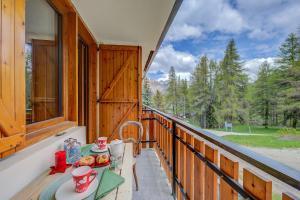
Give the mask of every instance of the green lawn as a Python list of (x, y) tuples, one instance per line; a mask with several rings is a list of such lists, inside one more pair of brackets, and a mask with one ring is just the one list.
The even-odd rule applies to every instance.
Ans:
[(228, 136), (223, 136), (223, 138), (232, 142), (243, 145), (253, 147), (258, 147), (277, 148), (300, 148), (300, 141), (294, 140), (281, 140), (278, 135), (277, 137), (276, 135), (264, 136), (244, 135), (246, 136), (240, 135), (226, 135)]
[(278, 194), (273, 193), (272, 196), (272, 200), (281, 200), (281, 196), (282, 195)]
[[(242, 133), (262, 134), (300, 134), (300, 130), (299, 128), (295, 130), (296, 129), (286, 128), (272, 127), (266, 128), (263, 126), (250, 126), (250, 130), (249, 131), (249, 126), (245, 125), (233, 125), (233, 132)], [(222, 129), (217, 129), (215, 130), (226, 131), (225, 128), (220, 128)], [(250, 131), (251, 129), (251, 133)]]

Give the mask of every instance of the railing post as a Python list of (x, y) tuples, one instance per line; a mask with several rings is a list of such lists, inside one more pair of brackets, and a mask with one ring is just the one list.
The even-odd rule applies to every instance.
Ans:
[(177, 154), (176, 149), (176, 123), (173, 119), (172, 121), (172, 162), (173, 160), (172, 165), (172, 194), (174, 199), (176, 199), (176, 152)]

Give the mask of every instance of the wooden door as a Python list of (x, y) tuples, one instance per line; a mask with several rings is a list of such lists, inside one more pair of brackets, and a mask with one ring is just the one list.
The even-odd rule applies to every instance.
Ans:
[(32, 122), (38, 122), (57, 117), (60, 115), (59, 100), (59, 78), (59, 68), (57, 55), (56, 48), (57, 50), (56, 41), (44, 40), (32, 40), (32, 90), (31, 94), (32, 112)]
[[(100, 108), (99, 110), (100, 136), (107, 136), (111, 139), (118, 137), (118, 130), (121, 124), (128, 120), (140, 121), (141, 109), (141, 47), (135, 46), (105, 45), (100, 45), (99, 62), (99, 80)], [(124, 137), (128, 136), (135, 137), (137, 134), (137, 129), (134, 127), (128, 127), (124, 132)]]

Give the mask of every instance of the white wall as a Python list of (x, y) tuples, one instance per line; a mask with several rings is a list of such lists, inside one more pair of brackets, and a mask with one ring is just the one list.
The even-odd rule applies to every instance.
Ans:
[(86, 131), (85, 127), (76, 127), (68, 129), (64, 132), (68, 132), (61, 136), (53, 136), (48, 138), (21, 151), (16, 153), (0, 162), (0, 199), (3, 200), (9, 199), (27, 185), (40, 175), (44, 173), (48, 170), (50, 166), (54, 164), (54, 153), (58, 150), (62, 150), (64, 140), (71, 137), (75, 138), (83, 144), (86, 144)]

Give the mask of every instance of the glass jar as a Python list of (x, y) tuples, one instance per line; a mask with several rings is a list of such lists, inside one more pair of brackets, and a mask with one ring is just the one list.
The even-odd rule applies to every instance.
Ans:
[(74, 141), (70, 143), (70, 151), (69, 156), (70, 164), (73, 164), (80, 159), (81, 155), (81, 143), (76, 141)]
[(81, 153), (80, 149), (81, 147), (81, 143), (79, 142), (76, 141), (78, 140), (71, 138), (70, 138), (66, 140), (64, 144), (64, 147), (67, 154), (67, 163), (72, 164), (73, 164), (78, 160), (80, 159)]

